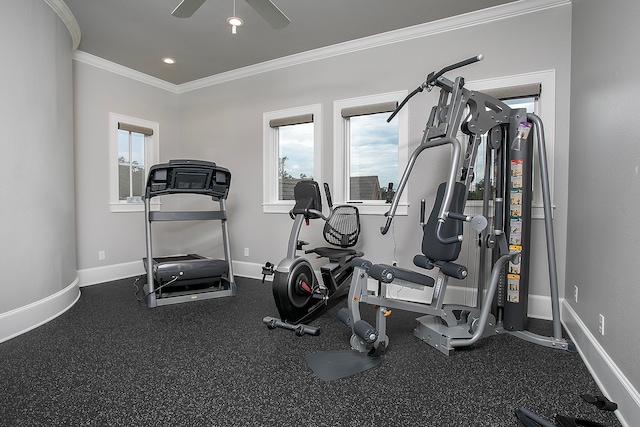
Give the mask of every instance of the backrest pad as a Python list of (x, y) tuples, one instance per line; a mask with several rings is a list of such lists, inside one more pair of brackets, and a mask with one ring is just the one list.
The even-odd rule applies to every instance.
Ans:
[(359, 211), (356, 206), (344, 205), (334, 207), (324, 226), (323, 233), (325, 239), (328, 243), (345, 248), (354, 246), (357, 243), (360, 231)]
[[(461, 242), (446, 245), (441, 243), (436, 236), (436, 228), (440, 211), (443, 201), (446, 187), (446, 183), (442, 183), (438, 188), (434, 205), (427, 222), (423, 228), (422, 253), (429, 259), (435, 261), (453, 261), (458, 258), (461, 248)], [(465, 202), (467, 195), (466, 187), (463, 183), (457, 182), (455, 184), (451, 207), (450, 211), (457, 213), (463, 213)], [(463, 222), (449, 218), (444, 222), (441, 233), (445, 238), (463, 234)]]

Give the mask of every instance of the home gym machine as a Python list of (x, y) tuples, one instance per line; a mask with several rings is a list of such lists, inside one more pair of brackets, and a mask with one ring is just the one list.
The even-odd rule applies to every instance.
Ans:
[[(205, 299), (238, 295), (232, 269), (227, 222), (226, 204), (231, 178), (230, 171), (211, 162), (195, 160), (172, 160), (168, 163), (155, 165), (150, 168), (145, 193), (146, 245), (147, 256), (143, 260), (147, 275), (147, 282), (144, 288), (146, 305), (150, 308), (158, 306)], [(224, 252), (224, 260), (208, 258), (195, 254), (154, 257), (152, 253), (152, 242), (151, 223), (159, 221), (202, 221), (215, 220), (221, 223)], [(151, 211), (151, 201), (153, 197), (174, 194), (192, 194), (210, 196), (212, 200), (219, 202), (219, 210), (179, 211)]]
[[(355, 269), (348, 299), (348, 307), (339, 311), (339, 318), (352, 329), (351, 348), (362, 354), (367, 353), (370, 358), (379, 358), (388, 346), (389, 338), (386, 334), (386, 319), (392, 308), (421, 313), (413, 334), (446, 355), (452, 355), (456, 348), (473, 345), (482, 337), (502, 332), (509, 332), (534, 343), (565, 350), (574, 350), (573, 344), (562, 338), (559, 310), (552, 218), (543, 126), (539, 118), (523, 109), (512, 109), (503, 102), (480, 92), (466, 89), (462, 76), (452, 81), (443, 76), (446, 72), (483, 60), (480, 55), (430, 73), (424, 83), (406, 97), (389, 120), (417, 93), (437, 87), (440, 91), (438, 104), (432, 109), (420, 144), (412, 154), (406, 167), (381, 232), (385, 235), (391, 226), (400, 198), (419, 155), (429, 149), (450, 145), (452, 158), (447, 180), (438, 187), (432, 212), (424, 224), (424, 202), (421, 207), (421, 224), (423, 231), (422, 252), (414, 257), (413, 264), (420, 269), (435, 270), (435, 278), (417, 271), (384, 264), (374, 264), (361, 258), (353, 259)], [(536, 130), (543, 198), (554, 336), (544, 337), (526, 331), (532, 186), (533, 140), (532, 126)], [(456, 262), (463, 242), (463, 222), (467, 222), (479, 233), (478, 246), (492, 255), (490, 276), (479, 274), (476, 305), (472, 306), (443, 303), (449, 278), (464, 279), (468, 274), (467, 267)], [(474, 176), (474, 166), (479, 145), (485, 143), (487, 148), (487, 160), (495, 152), (498, 166), (495, 198), (489, 200), (490, 167), (485, 167), (485, 181), (483, 215), (472, 217), (464, 213), (467, 195)], [(434, 288), (430, 303), (404, 300), (387, 292), (392, 285), (404, 288)], [(326, 355), (306, 357), (315, 374), (332, 379), (341, 378), (327, 367), (327, 362), (339, 366), (342, 355), (338, 353), (333, 358)], [(374, 305), (375, 309), (375, 328), (361, 318), (360, 307), (362, 303)], [(354, 367), (340, 374), (345, 376), (365, 370), (354, 362)], [(468, 142), (464, 148), (457, 138), (459, 131), (468, 136)], [(490, 206), (493, 210), (492, 226), (487, 229)], [(378, 283), (375, 289), (369, 290), (369, 277)]]
[[(353, 270), (351, 259), (363, 256), (361, 252), (352, 249), (357, 243), (360, 231), (359, 212), (357, 207), (348, 205), (333, 206), (328, 184), (324, 184), (325, 193), (330, 212), (328, 217), (323, 215), (320, 191), (318, 183), (312, 180), (301, 180), (294, 187), (295, 204), (289, 215), (294, 221), (288, 243), (287, 256), (275, 268), (272, 288), (273, 294), (280, 318), (266, 317), (262, 320), (271, 329), (281, 327), (295, 331), (297, 335), (311, 334), (317, 336), (320, 332), (320, 328), (304, 324), (318, 317), (327, 308), (348, 292)], [(296, 254), (308, 243), (299, 239), (299, 234), (303, 223), (309, 224), (310, 219), (324, 219), (323, 237), (333, 247), (320, 247), (304, 250), (305, 254), (315, 254), (320, 258), (325, 258), (329, 261), (320, 268), (322, 283), (317, 279), (311, 263), (305, 258)]]

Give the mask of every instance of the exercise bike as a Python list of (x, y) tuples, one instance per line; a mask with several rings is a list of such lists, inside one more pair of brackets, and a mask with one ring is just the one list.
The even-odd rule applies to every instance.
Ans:
[[(328, 217), (323, 214), (319, 184), (312, 180), (301, 180), (294, 188), (295, 205), (289, 213), (294, 222), (288, 244), (287, 256), (275, 268), (272, 288), (273, 294), (280, 318), (266, 317), (262, 320), (271, 329), (278, 327), (293, 330), (300, 336), (306, 334), (317, 335), (321, 332), (318, 327), (306, 325), (339, 299), (348, 293), (354, 269), (351, 265), (351, 259), (364, 255), (351, 248), (357, 244), (360, 231), (359, 211), (357, 207), (348, 205), (333, 206), (328, 184), (324, 184), (325, 193), (330, 212)], [(305, 254), (316, 254), (318, 258), (325, 258), (329, 261), (320, 268), (322, 283), (317, 279), (312, 266), (306, 258), (296, 254), (309, 243), (298, 239), (303, 222), (309, 225), (310, 219), (321, 219), (325, 221), (323, 236), (332, 247), (320, 247), (304, 250)]]

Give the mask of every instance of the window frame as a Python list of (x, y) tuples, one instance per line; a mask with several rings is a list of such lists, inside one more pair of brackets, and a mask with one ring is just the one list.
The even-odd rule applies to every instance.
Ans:
[(292, 200), (279, 200), (278, 191), (279, 149), (279, 129), (270, 127), (270, 120), (313, 114), (313, 132), (314, 136), (313, 147), (314, 164), (313, 179), (322, 184), (322, 112), (321, 103), (304, 106), (291, 108), (263, 113), (263, 213), (288, 213), (296, 203)]
[[(409, 94), (406, 90), (337, 100), (333, 104), (333, 125), (334, 129), (333, 148), (333, 177), (332, 196), (335, 204), (348, 204), (352, 202), (357, 203), (360, 214), (369, 215), (382, 215), (388, 212), (391, 205), (383, 200), (361, 200), (353, 201), (347, 200), (348, 187), (350, 183), (349, 174), (349, 155), (350, 151), (349, 140), (350, 136), (349, 119), (342, 117), (342, 109), (347, 108), (395, 101), (399, 103)], [(397, 115), (398, 123), (398, 183), (399, 183), (409, 158), (409, 107), (407, 103)], [(403, 190), (395, 215), (407, 215), (408, 207), (408, 187)]]
[[(118, 140), (118, 123), (122, 122), (137, 126), (149, 128), (153, 130), (153, 135), (145, 135), (144, 140), (144, 156), (145, 168), (147, 172), (151, 166), (159, 162), (159, 123), (147, 120), (133, 117), (111, 112), (109, 115), (109, 174), (110, 178), (109, 183), (109, 202), (110, 212), (118, 213), (125, 212), (144, 212), (144, 200), (137, 202), (129, 202), (119, 200)], [(160, 205), (159, 201), (153, 200), (151, 206), (151, 210), (158, 210)]]
[[(484, 91), (512, 86), (516, 86), (541, 83), (541, 94), (534, 102), (534, 110), (536, 115), (540, 117), (544, 125), (548, 169), (548, 173), (552, 211), (555, 207), (554, 200), (554, 188), (556, 112), (556, 82), (555, 69), (535, 72), (466, 82), (465, 87), (471, 90)], [(544, 210), (540, 180), (535, 176), (539, 173), (537, 143), (534, 147), (534, 167), (533, 171), (534, 177), (534, 197), (532, 203), (532, 218), (539, 219), (544, 217)], [(474, 206), (483, 202), (468, 200), (467, 206)]]

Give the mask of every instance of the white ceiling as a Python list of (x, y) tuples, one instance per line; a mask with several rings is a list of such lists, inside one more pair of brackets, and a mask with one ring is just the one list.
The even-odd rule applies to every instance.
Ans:
[[(245, 21), (234, 36), (226, 19), (233, 14), (233, 0), (207, 0), (191, 18), (177, 18), (170, 15), (181, 0), (64, 0), (79, 24), (81, 33), (79, 50), (174, 84), (180, 84), (279, 58), (399, 29), (434, 21), (512, 2), (516, 0), (272, 0), (290, 18), (291, 23), (283, 29), (274, 30), (243, 0), (236, 0), (236, 14)], [(160, 59), (169, 56), (178, 62), (173, 65), (165, 65)]]

